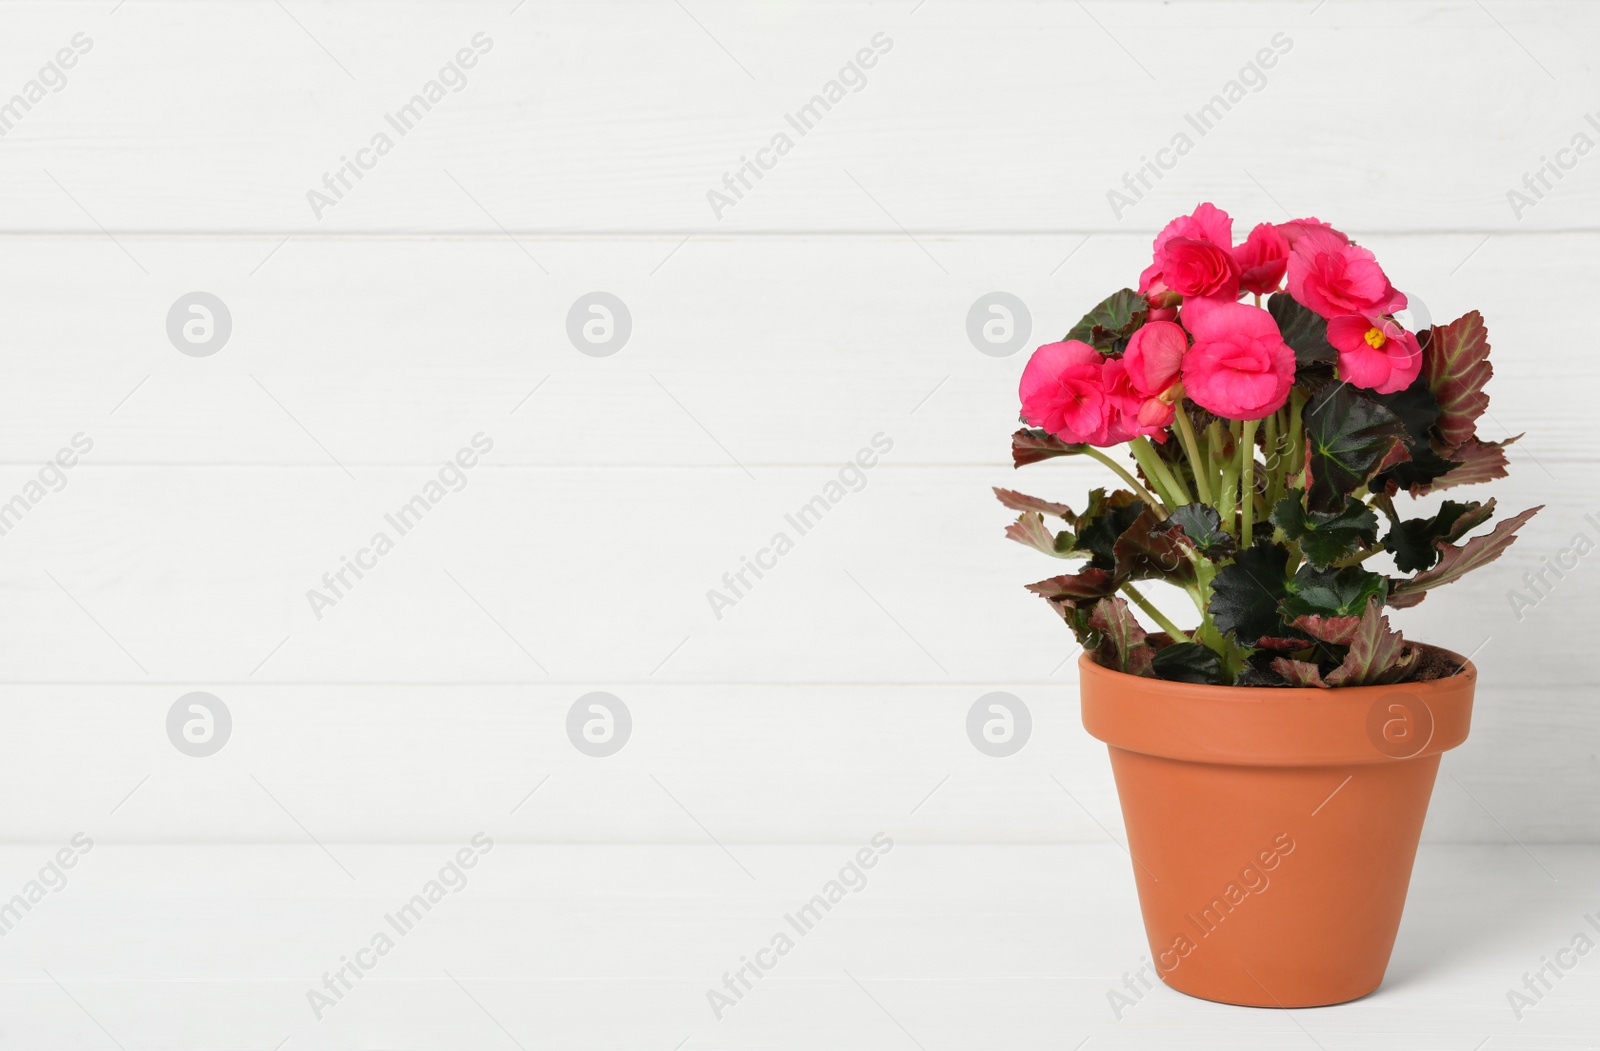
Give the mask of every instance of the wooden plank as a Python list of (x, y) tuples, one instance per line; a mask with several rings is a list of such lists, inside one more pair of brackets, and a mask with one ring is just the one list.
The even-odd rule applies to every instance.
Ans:
[[(11, 738), (27, 742), (0, 771), (0, 790), (32, 803), (0, 813), (0, 837), (46, 843), (83, 831), (104, 842), (407, 842), (460, 840), (487, 826), (508, 841), (544, 843), (722, 843), (817, 842), (863, 838), (886, 826), (908, 842), (1101, 843), (1123, 838), (1120, 813), (1104, 747), (1080, 727), (1074, 672), (1066, 668), (1053, 681), (904, 686), (582, 684), (553, 686), (338, 686), (193, 683), (148, 685), (3, 687), (0, 705)], [(1591, 694), (1577, 689), (1490, 687), (1480, 690), (1472, 739), (1445, 761), (1425, 832), (1429, 842), (1539, 843), (1591, 841), (1600, 833), (1594, 812), (1567, 803), (1600, 790)], [(966, 735), (968, 711), (993, 690), (1008, 692), (1027, 706), (1033, 728), (1021, 751), (1002, 760), (980, 753)], [(232, 730), (220, 752), (199, 759), (180, 752), (169, 739), (168, 713), (195, 689), (211, 693), (228, 708)], [(579, 751), (568, 732), (569, 712), (596, 689), (620, 700), (630, 714), (631, 732), (619, 752), (601, 759)]]
[[(88, 464), (196, 464), (347, 465), (440, 463), (481, 428), (497, 439), (490, 465), (694, 465), (839, 464), (882, 430), (895, 439), (894, 464), (993, 464), (1006, 462), (1017, 411), (1016, 384), (1030, 347), (1059, 337), (1104, 295), (1135, 279), (1149, 257), (1149, 238), (1134, 235), (919, 238), (952, 272), (942, 275), (904, 235), (862, 237), (537, 239), (526, 243), (557, 275), (547, 278), (507, 240), (125, 238), (153, 276), (147, 279), (105, 238), (25, 238), (0, 241), (0, 278), (7, 290), (8, 383), (0, 387), (0, 453), (11, 462), (36, 464), (82, 430), (97, 442)], [(1600, 235), (1430, 235), (1369, 238), (1395, 281), (1441, 322), (1476, 308), (1488, 318), (1497, 373), (1487, 431), (1529, 434), (1513, 453), (1523, 470), (1575, 460), (1589, 462), (1590, 388), (1600, 381), (1600, 363), (1572, 333), (1570, 311), (1551, 308), (1550, 289), (1600, 283)], [(600, 358), (581, 353), (568, 336), (567, 317), (576, 300), (598, 288), (619, 296), (630, 311), (633, 334), (617, 353)], [(211, 357), (178, 353), (165, 319), (177, 299), (199, 288), (227, 303), (232, 325), (228, 341)], [(999, 289), (1020, 297), (1030, 312), (1027, 337), (1010, 357), (982, 354), (968, 336), (968, 314), (979, 297)]]
[[(1579, 0), (1502, 4), (1493, 15), (1475, 2), (1204, 3), (859, 5), (841, 2), (630, 4), (570, 4), (492, 8), (428, 2), (261, 5), (147, 1), (111, 12), (106, 4), (10, 3), (0, 57), (13, 93), (81, 32), (93, 45), (12, 124), (0, 153), (0, 230), (140, 231), (568, 231), (977, 230), (1152, 231), (1203, 193), (1247, 212), (1323, 211), (1365, 231), (1592, 227), (1600, 179), (1587, 161), (1558, 152), (1591, 128), (1595, 77), (1586, 56), (1600, 12)], [(445, 73), (436, 104), (415, 120), (400, 113), (479, 34), (493, 46), (471, 68)], [(1514, 208), (1506, 195), (1551, 157), (1570, 165), (1533, 206)], [(1353, 54), (1407, 57), (1372, 76), (1348, 76)], [(333, 206), (312, 205), (326, 178), (342, 194)], [(729, 207), (712, 204), (725, 179), (743, 196)], [(1114, 207), (1109, 192), (1132, 185), (1141, 200)], [(843, 78), (826, 110), (810, 101)], [(786, 154), (765, 153), (780, 134), (793, 141)], [(865, 49), (876, 64), (844, 73)], [(364, 154), (384, 134), (393, 149)]]
[[(1026, 481), (1006, 468), (907, 468), (879, 462), (855, 493), (839, 485), (838, 468), (768, 468), (755, 482), (732, 469), (481, 469), (403, 532), (394, 516), (438, 483), (429, 468), (367, 468), (356, 483), (333, 470), (156, 468), (85, 471), (35, 507), (4, 537), (8, 679), (13, 682), (249, 681), (331, 683), (422, 682), (769, 682), (922, 683), (1045, 680), (1069, 651), (1065, 630), (1023, 586), (1066, 565), (1004, 540), (1001, 528), (1015, 517), (993, 500), (989, 486), (1011, 484), (1071, 500), (1107, 479), (1094, 463), (1050, 464)], [(1505, 510), (1548, 504), (1503, 559), (1396, 618), (1411, 635), (1479, 654), (1487, 686), (1576, 686), (1588, 681), (1561, 626), (1591, 621), (1596, 597), (1585, 558), (1559, 580), (1544, 567), (1581, 533), (1596, 536), (1587, 495), (1595, 469), (1555, 463), (1557, 482), (1528, 467), (1495, 490)], [(1508, 595), (1536, 570), (1547, 574), (1534, 608), (1517, 608)], [(1193, 614), (1181, 592), (1156, 590), (1168, 611), (1185, 622)], [(16, 467), (0, 474), (0, 492), (17, 491), (24, 481)], [(757, 559), (772, 566), (759, 579), (745, 564)]]

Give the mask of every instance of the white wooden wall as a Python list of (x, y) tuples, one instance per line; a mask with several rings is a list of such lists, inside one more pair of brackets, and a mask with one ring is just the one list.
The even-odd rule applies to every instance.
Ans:
[[(1208, 198), (1249, 224), (1314, 213), (1355, 234), (1439, 320), (1481, 308), (1496, 349), (1490, 434), (1522, 432), (1501, 506), (1548, 505), (1501, 564), (1397, 616), (1408, 635), (1473, 652), (1483, 674), (1472, 740), (1446, 762), (1427, 830), (1433, 840), (1550, 842), (1600, 838), (1600, 708), (1591, 635), (1600, 612), (1600, 555), (1586, 559), (1519, 621), (1506, 591), (1581, 532), (1600, 540), (1593, 305), (1600, 280), (1600, 157), (1586, 157), (1520, 216), (1506, 193), (1581, 132), (1599, 144), (1598, 5), (1577, 0), (1026, 3), (931, 0), (890, 3), (283, 1), (0, 2), (0, 101), (82, 32), (93, 47), (0, 141), (0, 503), (81, 431), (94, 448), (1, 539), (1, 838), (55, 842), (83, 829), (102, 841), (455, 841), (489, 825), (507, 841), (849, 842), (888, 826), (904, 841), (1098, 841), (1121, 826), (1104, 752), (1078, 725), (1070, 637), (1023, 585), (1053, 568), (1005, 539), (994, 483), (1074, 501), (1101, 476), (1078, 463), (1009, 470), (1016, 379), (1025, 358), (980, 355), (964, 331), (976, 297), (1004, 289), (1029, 304), (1034, 344), (1056, 338), (1102, 295), (1134, 279), (1162, 222)], [(455, 492), (320, 621), (305, 597), (479, 431), (495, 445)], [(715, 618), (705, 596), (880, 432), (894, 448), (745, 598)], [(305, 195), (480, 32), (493, 48), (342, 200), (316, 217)], [(718, 217), (706, 195), (877, 36), (891, 45), (850, 94)], [(1032, 740), (1010, 759), (981, 756), (965, 737), (967, 707), (993, 689), (1021, 696), (1035, 716)], [(193, 689), (216, 693), (233, 713), (232, 738), (209, 759), (181, 755), (165, 736), (167, 708)], [(564, 731), (568, 706), (594, 689), (626, 700), (634, 737), (609, 759), (579, 754)], [(219, 295), (233, 316), (230, 341), (212, 357), (180, 355), (166, 336), (168, 307), (194, 289)], [(579, 354), (565, 332), (573, 300), (600, 289), (626, 302), (634, 330), (612, 357)], [(1275, 38), (1290, 45), (1265, 78), (1203, 137), (1186, 121)], [(1194, 146), (1145, 198), (1117, 213), (1106, 192), (1186, 130)]]

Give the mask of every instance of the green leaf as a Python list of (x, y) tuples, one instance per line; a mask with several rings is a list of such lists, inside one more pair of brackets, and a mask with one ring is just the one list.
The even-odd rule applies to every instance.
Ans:
[(1090, 492), (1090, 501), (1086, 510), (1075, 522), (1079, 547), (1093, 553), (1092, 565), (1110, 571), (1117, 567), (1115, 548), (1116, 542), (1145, 510), (1144, 502), (1127, 490), (1119, 490), (1107, 495), (1104, 489), (1098, 488)]
[(1438, 542), (1452, 543), (1492, 517), (1495, 501), (1491, 499), (1485, 503), (1444, 501), (1433, 516), (1402, 521), (1391, 514), (1391, 526), (1383, 541), (1385, 549), (1394, 556), (1397, 569), (1405, 573), (1430, 569), (1439, 559)]
[(1127, 337), (1143, 323), (1148, 313), (1148, 304), (1145, 297), (1132, 289), (1124, 288), (1108, 297), (1088, 312), (1065, 336), (1064, 340), (1079, 340), (1102, 350), (1121, 349), (1115, 345)]
[(1483, 388), (1492, 375), (1492, 368), (1487, 359), (1490, 349), (1482, 316), (1478, 311), (1472, 311), (1444, 327), (1434, 326), (1424, 347), (1421, 374), (1437, 398), (1441, 412), (1435, 428), (1445, 456), (1475, 435), (1477, 420), (1487, 407), (1489, 399)]
[(1203, 645), (1191, 642), (1167, 645), (1155, 653), (1152, 663), (1152, 670), (1155, 677), (1171, 681), (1205, 684), (1222, 684), (1223, 678), (1220, 659), (1215, 652)]
[(1267, 302), (1267, 309), (1277, 324), (1284, 340), (1295, 352), (1297, 366), (1304, 367), (1318, 363), (1331, 363), (1337, 359), (1337, 352), (1327, 340), (1327, 321), (1296, 301), (1287, 292), (1278, 292), (1270, 296)]
[(1083, 444), (1071, 444), (1064, 442), (1042, 429), (1022, 428), (1012, 435), (1012, 451), (1015, 468), (1061, 456), (1080, 454), (1089, 447)]
[(1073, 513), (1068, 505), (1041, 499), (1007, 489), (994, 487), (993, 491), (1001, 503), (1010, 509), (1025, 512), (1038, 512), (1067, 519), (1074, 518)]
[(1311, 480), (1307, 504), (1313, 510), (1332, 512), (1344, 508), (1346, 498), (1405, 453), (1406, 428), (1394, 413), (1345, 383), (1328, 395), (1316, 394), (1304, 419), (1310, 452), (1309, 469)]
[(1387, 395), (1367, 394), (1374, 400), (1395, 414), (1404, 424), (1406, 431), (1406, 444), (1410, 459), (1392, 467), (1374, 479), (1371, 487), (1374, 491), (1406, 489), (1415, 493), (1417, 488), (1426, 486), (1460, 465), (1458, 459), (1446, 459), (1434, 449), (1431, 437), (1434, 425), (1440, 416), (1440, 406), (1425, 377), (1419, 376), (1407, 389)]
[(1377, 539), (1378, 517), (1360, 500), (1349, 498), (1341, 511), (1330, 513), (1306, 510), (1303, 504), (1305, 493), (1299, 490), (1290, 490), (1288, 494), (1275, 505), (1270, 516), (1272, 523), (1282, 529), (1286, 537), (1299, 543), (1302, 553), (1314, 566), (1325, 567)]
[(1416, 647), (1406, 643), (1400, 633), (1390, 631), (1387, 618), (1381, 614), (1382, 598), (1373, 598), (1364, 608), (1356, 631), (1343, 662), (1324, 677), (1327, 685), (1335, 687), (1385, 684), (1403, 681), (1410, 673), (1421, 653)]
[(1259, 667), (1255, 664), (1249, 663), (1242, 668), (1235, 677), (1233, 685), (1241, 687), (1260, 688), (1281, 688), (1291, 685), (1283, 677), (1266, 667)]
[(1213, 581), (1208, 610), (1219, 633), (1233, 633), (1241, 645), (1252, 646), (1261, 636), (1282, 634), (1283, 623), (1278, 607), (1288, 592), (1288, 568), (1290, 556), (1288, 549), (1264, 537), (1257, 540), (1254, 546), (1239, 553), (1233, 562), (1219, 571)]
[(1289, 593), (1282, 606), (1283, 617), (1291, 623), (1304, 616), (1343, 617), (1360, 615), (1370, 598), (1376, 598), (1381, 602), (1387, 595), (1387, 577), (1354, 565), (1338, 569), (1319, 569), (1310, 565), (1303, 565), (1288, 586)]
[(1159, 528), (1180, 542), (1185, 542), (1210, 559), (1219, 560), (1231, 556), (1236, 548), (1235, 538), (1223, 530), (1220, 513), (1210, 504), (1198, 502), (1176, 507), (1168, 519), (1160, 523)]
[(1149, 677), (1155, 652), (1146, 640), (1146, 633), (1133, 614), (1127, 602), (1119, 597), (1112, 596), (1102, 599), (1094, 605), (1088, 624), (1100, 635), (1100, 643), (1095, 652), (1098, 663), (1125, 673)]
[(1459, 546), (1441, 542), (1437, 544), (1440, 555), (1435, 566), (1395, 585), (1393, 605), (1399, 608), (1415, 604), (1427, 590), (1453, 581), (1499, 557), (1516, 539), (1515, 532), (1544, 506), (1538, 505), (1500, 523), (1488, 534), (1474, 538)]

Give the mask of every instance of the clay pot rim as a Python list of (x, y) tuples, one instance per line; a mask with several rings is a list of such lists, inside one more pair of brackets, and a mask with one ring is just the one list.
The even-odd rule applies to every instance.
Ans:
[(1469, 659), (1449, 649), (1424, 643), (1417, 643), (1418, 648), (1440, 654), (1452, 660), (1459, 668), (1454, 674), (1431, 680), (1378, 685), (1331, 687), (1264, 687), (1191, 683), (1137, 676), (1098, 664), (1087, 650), (1079, 654), (1078, 665), (1081, 673), (1160, 683), (1163, 692), (1175, 698), (1188, 697), (1213, 701), (1229, 698), (1255, 703), (1280, 699), (1286, 703), (1303, 704), (1308, 697), (1330, 700), (1371, 700), (1380, 694), (1403, 690), (1442, 691), (1475, 684), (1478, 674), (1476, 667)]
[(1429, 758), (1460, 745), (1468, 736), (1477, 672), (1471, 662), (1452, 652), (1429, 646), (1461, 665), (1458, 673), (1441, 679), (1385, 685), (1326, 688), (1278, 688), (1184, 683), (1132, 675), (1097, 664), (1087, 652), (1079, 658), (1082, 722), (1091, 735), (1116, 748), (1181, 761), (1244, 766), (1351, 766)]

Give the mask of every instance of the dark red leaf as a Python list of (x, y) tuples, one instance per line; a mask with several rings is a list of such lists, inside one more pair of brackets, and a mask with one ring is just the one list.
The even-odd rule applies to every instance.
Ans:
[[(1479, 311), (1473, 311), (1445, 326), (1434, 326), (1423, 353), (1422, 373), (1439, 402), (1441, 413), (1434, 426), (1442, 444), (1449, 450), (1458, 448), (1474, 436), (1477, 420), (1488, 405), (1488, 397), (1483, 388), (1492, 375), (1492, 368), (1487, 359), (1490, 349), (1483, 319)], [(1446, 450), (1445, 455), (1450, 459), (1460, 459)]]
[(1046, 526), (1043, 516), (1035, 511), (1020, 515), (1017, 521), (1006, 527), (1005, 534), (1008, 538), (1052, 556), (1062, 558), (1073, 558), (1088, 557), (1089, 553), (1077, 550), (1070, 532), (1053, 532)]
[(1487, 564), (1500, 556), (1516, 539), (1515, 532), (1544, 506), (1538, 505), (1500, 523), (1488, 534), (1473, 538), (1461, 545), (1439, 542), (1440, 559), (1434, 567), (1396, 584), (1391, 592), (1390, 604), (1398, 608), (1415, 603), (1398, 601), (1402, 597), (1421, 592), (1454, 581), (1472, 570)]
[(1012, 450), (1014, 467), (1018, 467), (1060, 456), (1080, 454), (1087, 446), (1066, 443), (1043, 430), (1023, 428), (1012, 435)]
[(1073, 574), (1060, 575), (1027, 585), (1026, 589), (1047, 599), (1067, 599), (1078, 600), (1101, 597), (1112, 594), (1118, 585), (1110, 571), (1090, 567)]
[(1149, 676), (1155, 652), (1146, 640), (1146, 633), (1133, 614), (1127, 602), (1120, 597), (1112, 596), (1100, 600), (1091, 612), (1089, 625), (1101, 634), (1101, 643), (1095, 652), (1100, 664), (1134, 675)]
[(1273, 659), (1271, 669), (1295, 686), (1327, 688), (1328, 684), (1324, 681), (1316, 664), (1281, 657)]
[(1073, 513), (1068, 505), (1042, 499), (1004, 488), (994, 487), (993, 491), (1001, 503), (1010, 509), (1025, 512), (1039, 512), (1065, 518), (1073, 517)]
[(1420, 653), (1415, 646), (1406, 643), (1400, 633), (1391, 631), (1379, 600), (1375, 598), (1370, 600), (1349, 643), (1345, 658), (1339, 667), (1330, 672), (1325, 678), (1327, 684), (1334, 687), (1384, 684), (1402, 681), (1410, 672)]
[(1474, 436), (1467, 439), (1465, 443), (1450, 452), (1449, 459), (1459, 464), (1426, 485), (1411, 486), (1411, 495), (1418, 496), (1460, 485), (1480, 483), (1506, 477), (1508, 464), (1504, 449), (1523, 436), (1520, 434), (1500, 442), (1486, 442)]
[(1350, 645), (1356, 634), (1361, 621), (1359, 616), (1326, 616), (1311, 614), (1297, 617), (1292, 626), (1325, 643), (1336, 645)]

